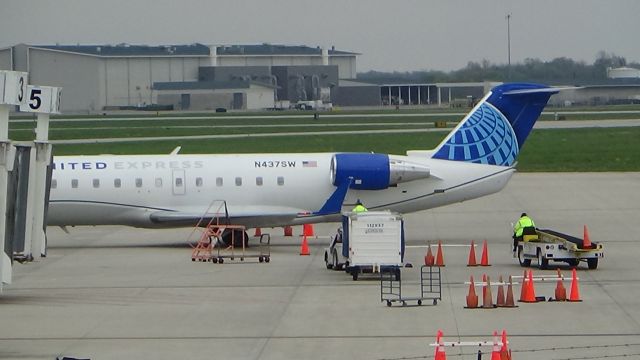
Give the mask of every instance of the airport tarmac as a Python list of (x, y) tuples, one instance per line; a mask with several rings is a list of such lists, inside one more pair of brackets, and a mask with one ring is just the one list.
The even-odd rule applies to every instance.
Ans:
[[(49, 228), (49, 256), (41, 262), (14, 266), (14, 283), (6, 287), (0, 297), (0, 359), (52, 359), (61, 355), (95, 359), (433, 359), (436, 330), (443, 329), (445, 341), (490, 340), (494, 330), (507, 331), (514, 359), (640, 359), (640, 200), (640, 173), (548, 173), (540, 174), (516, 174), (502, 192), (485, 198), (405, 216), (408, 247), (405, 260), (416, 266), (403, 270), (403, 292), (408, 295), (418, 293), (418, 271), (428, 242), (444, 241), (444, 257), (442, 301), (433, 306), (388, 307), (380, 301), (380, 283), (373, 277), (355, 282), (346, 273), (324, 269), (323, 249), (337, 224), (315, 225), (316, 238), (310, 240), (311, 256), (299, 256), (300, 237), (282, 237), (282, 229), (262, 229), (272, 234), (271, 262), (262, 264), (252, 259), (216, 264), (191, 261), (185, 241), (191, 229), (148, 230), (119, 227), (78, 227), (67, 234), (57, 228)], [(470, 274), (477, 279), (486, 273), (495, 281), (499, 275), (522, 275), (522, 269), (510, 254), (510, 225), (525, 210), (538, 226), (580, 236), (586, 223), (592, 241), (604, 243), (606, 253), (597, 270), (587, 270), (584, 263), (579, 269), (581, 303), (523, 303), (512, 309), (464, 309)], [(472, 239), (479, 243), (488, 240), (491, 267), (467, 268), (468, 245)], [(476, 359), (477, 347), (446, 348), (447, 359)], [(556, 283), (536, 283), (536, 295), (551, 297)], [(534, 268), (534, 274), (555, 274), (554, 270), (541, 271)], [(560, 263), (563, 274), (570, 275), (570, 268)], [(489, 359), (491, 348), (484, 348), (484, 359)], [(520, 286), (515, 287), (515, 297), (519, 296)]]

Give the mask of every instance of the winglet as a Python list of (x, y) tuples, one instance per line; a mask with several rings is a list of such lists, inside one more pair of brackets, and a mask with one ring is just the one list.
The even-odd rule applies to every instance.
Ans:
[(344, 181), (339, 185), (331, 196), (327, 200), (321, 209), (311, 214), (313, 216), (319, 216), (335, 214), (340, 213), (342, 208), (343, 203), (349, 188), (353, 182), (353, 178), (351, 176), (348, 181)]

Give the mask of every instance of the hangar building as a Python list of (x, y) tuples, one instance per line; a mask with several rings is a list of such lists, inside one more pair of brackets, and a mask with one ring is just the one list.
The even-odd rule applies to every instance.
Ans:
[(331, 88), (337, 86), (339, 78), (356, 78), (356, 53), (303, 46), (291, 46), (264, 44), (256, 45), (207, 46), (202, 44), (155, 46), (121, 44), (117, 45), (34, 45), (21, 44), (0, 50), (0, 69), (30, 72), (30, 83), (64, 87), (63, 111), (68, 112), (98, 112), (111, 109), (143, 108), (153, 104), (169, 104), (180, 109), (201, 110), (223, 107), (233, 109), (256, 109), (272, 107), (276, 100), (309, 100), (315, 100), (330, 96)]

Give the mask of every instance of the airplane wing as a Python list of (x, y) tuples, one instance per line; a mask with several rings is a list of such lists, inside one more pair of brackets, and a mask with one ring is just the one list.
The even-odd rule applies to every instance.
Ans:
[(259, 209), (231, 211), (227, 214), (223, 213), (206, 213), (208, 214), (173, 211), (157, 211), (150, 214), (150, 220), (159, 227), (174, 227), (183, 226), (187, 227), (196, 225), (205, 226), (210, 223), (224, 224), (243, 225), (249, 228), (256, 227), (275, 227), (289, 225), (294, 225), (327, 221), (338, 221), (340, 213), (327, 214), (319, 215), (302, 210), (296, 211), (289, 209), (275, 209), (266, 208)]
[(319, 210), (311, 212), (306, 209), (300, 209), (269, 206), (255, 206), (229, 209), (225, 206), (217, 211), (203, 214), (177, 211), (162, 210), (150, 213), (150, 220), (159, 227), (194, 226), (205, 226), (210, 223), (242, 225), (249, 227), (276, 227), (280, 226), (333, 221), (339, 221), (342, 207), (347, 191), (354, 179), (350, 178), (339, 185)]

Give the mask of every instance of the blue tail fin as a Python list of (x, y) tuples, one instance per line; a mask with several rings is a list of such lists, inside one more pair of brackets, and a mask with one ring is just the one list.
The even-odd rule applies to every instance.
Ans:
[(443, 141), (434, 151), (433, 158), (439, 159), (470, 162), (494, 165), (511, 166), (515, 163), (518, 154), (533, 126), (552, 95), (559, 91), (544, 85), (521, 83), (508, 83), (493, 88)]

